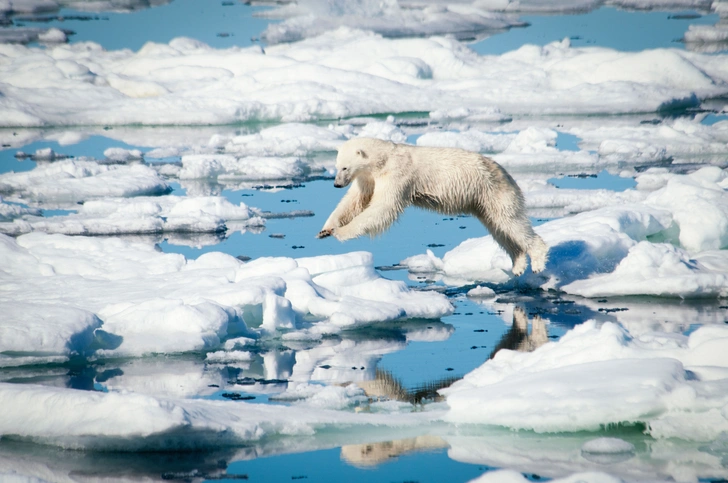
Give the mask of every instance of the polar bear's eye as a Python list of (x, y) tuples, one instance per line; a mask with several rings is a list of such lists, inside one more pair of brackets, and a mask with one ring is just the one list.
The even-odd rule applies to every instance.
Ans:
[(344, 167), (340, 169), (343, 171), (347, 171), (349, 169), (346, 167)]

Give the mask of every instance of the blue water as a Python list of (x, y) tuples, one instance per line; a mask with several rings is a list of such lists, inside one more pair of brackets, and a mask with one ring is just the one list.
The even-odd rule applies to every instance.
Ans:
[(346, 462), (342, 457), (340, 449), (336, 448), (300, 454), (292, 454), (232, 463), (228, 466), (227, 473), (235, 475), (247, 475), (247, 480), (253, 482), (280, 482), (301, 481), (307, 483), (312, 482), (331, 481), (352, 483), (391, 482), (401, 482), (438, 483), (460, 481), (468, 481), (479, 476), (489, 469), (483, 466), (458, 462), (449, 458), (445, 449), (440, 449), (408, 454), (390, 458), (383, 464), (358, 467)]
[(69, 157), (88, 157), (100, 160), (106, 158), (103, 154), (106, 149), (111, 148), (137, 149), (145, 150), (143, 146), (133, 146), (121, 141), (98, 135), (93, 135), (73, 144), (62, 144), (54, 140), (42, 140), (33, 142), (18, 148), (7, 148), (0, 151), (0, 173), (30, 171), (36, 167), (36, 163), (30, 159), (16, 159), (16, 153), (21, 152), (31, 156), (38, 150), (50, 148), (57, 154)]
[[(241, 202), (270, 212), (314, 211), (314, 217), (268, 220), (263, 232), (234, 233), (214, 245), (188, 246), (159, 241), (160, 249), (194, 258), (211, 250), (255, 258), (271, 256), (299, 257), (345, 253), (360, 250), (372, 252), (376, 266), (393, 266), (405, 258), (431, 249), (438, 258), (467, 239), (486, 235), (485, 229), (473, 217), (448, 217), (410, 207), (390, 230), (375, 239), (364, 238), (342, 243), (332, 238), (318, 240), (314, 236), (345, 191), (334, 188), (331, 180), (304, 181), (299, 187), (277, 191), (248, 190), (236, 191), (226, 190), (221, 194), (237, 205)], [(409, 390), (466, 374), (487, 360), (504, 337), (512, 333), (512, 323), (486, 304), (465, 297), (468, 288), (447, 290), (456, 313), (439, 321), (416, 321), (362, 329), (333, 336), (328, 341), (351, 339), (360, 342), (395, 341), (406, 348), (385, 354), (373, 362)], [(249, 458), (231, 462), (225, 450), (205, 464), (250, 481), (371, 481), (466, 482), (493, 468), (459, 462), (449, 456), (446, 448), (407, 453), (359, 467), (342, 456), (342, 437), (325, 446), (332, 449), (307, 450), (306, 443), (297, 446), (282, 437), (272, 442), (273, 452), (251, 447)], [(165, 5), (130, 13), (98, 13), (99, 20), (54, 20), (47, 23), (25, 22), (28, 26), (52, 26), (74, 30), (71, 42), (93, 40), (108, 49), (139, 49), (148, 41), (165, 43), (178, 36), (194, 37), (216, 48), (251, 45), (269, 22), (252, 16), (262, 8), (219, 0), (175, 0)], [(480, 54), (500, 54), (528, 43), (540, 45), (570, 37), (573, 46), (599, 46), (634, 52), (648, 48), (684, 48), (678, 40), (691, 24), (713, 24), (718, 20), (715, 14), (692, 20), (669, 19), (674, 12), (631, 12), (606, 7), (581, 15), (521, 16), (531, 26), (512, 30), (471, 45)], [(205, 455), (162, 456), (159, 462), (154, 455), (63, 455), (57, 460), (48, 457), (52, 448), (19, 448), (21, 458), (73, 473), (118, 477), (132, 468), (141, 468), (140, 474), (151, 479), (194, 479), (202, 476), (187, 469)], [(39, 368), (26, 371), (0, 370), (4, 379), (103, 391), (131, 364), (147, 365), (150, 380), (165, 372), (155, 366), (155, 360), (110, 360), (81, 367)], [(534, 314), (547, 314), (549, 338), (557, 339), (575, 325), (589, 319), (614, 320), (612, 316), (575, 302), (558, 304), (551, 293), (530, 293), (497, 286), (499, 304), (522, 307), (533, 323)], [(18, 149), (30, 153), (49, 147), (61, 154), (103, 159), (103, 151), (110, 147), (147, 150), (153, 146), (135, 146), (101, 135), (93, 135), (75, 144), (63, 145), (51, 140), (36, 141), (23, 146), (0, 150), (0, 173), (32, 170), (37, 164), (30, 160), (19, 161), (13, 156)], [(635, 181), (602, 171), (594, 176), (553, 178), (548, 181), (560, 188), (625, 190), (635, 186)], [(254, 358), (249, 368), (235, 372), (242, 377), (267, 377), (263, 357), (269, 353), (289, 355), (278, 369), (282, 374), (292, 369), (297, 351), (276, 340), (253, 346)], [(280, 404), (271, 394), (246, 393), (242, 386), (210, 388), (204, 397), (223, 400), (223, 392), (255, 397), (251, 402)], [(403, 281), (413, 287), (445, 289), (444, 283), (410, 276), (406, 270), (380, 270), (382, 276)], [(232, 369), (222, 365), (205, 365), (203, 353), (180, 358), (204, 368), (207, 373), (234, 373)], [(562, 151), (577, 151), (580, 138), (559, 131), (555, 146)], [(728, 119), (725, 114), (708, 114), (702, 124), (710, 125)], [(444, 340), (424, 341), (429, 331), (450, 334)], [(538, 435), (542, 446), (548, 447), (561, 436)], [(185, 195), (185, 185), (173, 180), (174, 194)], [(61, 210), (46, 210), (44, 216), (60, 216), (68, 212)], [(64, 9), (56, 15), (83, 15), (87, 13)], [(533, 466), (523, 454), (524, 463), (513, 462), (513, 467)], [(547, 479), (529, 472), (526, 477), (534, 481)], [(652, 465), (651, 455), (646, 452), (639, 456)], [(411, 134), (406, 141), (414, 143), (420, 134)], [(351, 441), (367, 441), (358, 434)], [(270, 234), (283, 234), (283, 238), (271, 238)], [(95, 462), (75, 463), (84, 458)], [(9, 449), (0, 444), (0, 453)], [(616, 301), (609, 306), (621, 307)]]
[(552, 178), (547, 180), (552, 184), (558, 188), (571, 189), (605, 189), (617, 192), (623, 191), (636, 187), (636, 181), (632, 178), (626, 178), (615, 175), (604, 170), (599, 173), (579, 176), (567, 176), (559, 178)]
[(127, 49), (138, 50), (147, 42), (167, 43), (176, 37), (190, 37), (201, 41), (215, 48), (226, 48), (234, 46), (248, 46), (254, 43), (252, 39), (265, 29), (270, 21), (256, 17), (252, 14), (266, 8), (246, 5), (236, 0), (231, 2), (216, 0), (174, 0), (168, 4), (144, 9), (129, 13), (102, 12), (97, 14), (69, 9), (63, 9), (51, 16), (67, 17), (91, 15), (99, 20), (55, 20), (48, 22), (23, 22), (29, 26), (55, 27), (62, 29), (70, 29), (76, 33), (70, 37), (71, 42), (92, 41), (100, 44), (107, 50)]
[(470, 46), (475, 51), (483, 55), (499, 55), (519, 48), (525, 44), (543, 45), (569, 38), (573, 47), (592, 46), (606, 47), (622, 51), (638, 51), (657, 48), (684, 48), (680, 40), (691, 24), (701, 24), (714, 25), (719, 19), (717, 14), (704, 15), (696, 19), (671, 19), (670, 16), (695, 12), (633, 11), (622, 10), (612, 7), (603, 7), (584, 14), (556, 15), (524, 15), (519, 18), (531, 24), (525, 28), (517, 28), (485, 39)]

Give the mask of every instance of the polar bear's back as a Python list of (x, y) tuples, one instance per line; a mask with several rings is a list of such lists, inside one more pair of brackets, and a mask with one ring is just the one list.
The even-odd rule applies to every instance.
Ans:
[(422, 147), (406, 146), (411, 157), (412, 171), (416, 173), (414, 191), (418, 194), (413, 201), (415, 205), (449, 214), (459, 214), (464, 213), (477, 214), (482, 212), (486, 198), (491, 200), (487, 203), (492, 206), (493, 198), (509, 197), (504, 203), (522, 205), (522, 196), (515, 182), (502, 167), (492, 160), (477, 153), (455, 148)]

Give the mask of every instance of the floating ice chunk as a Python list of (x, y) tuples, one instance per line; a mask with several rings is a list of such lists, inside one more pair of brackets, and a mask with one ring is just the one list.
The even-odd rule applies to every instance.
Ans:
[[(54, 44), (65, 43), (68, 39), (65, 32), (56, 28), (45, 29), (39, 28), (24, 27), (8, 28), (7, 27), (0, 30), (0, 43), (9, 43), (26, 44), (37, 41), (46, 44)], [(1, 19), (1, 11), (0, 16)]]
[[(466, 107), (475, 114), (496, 108), (505, 115), (546, 113), (551, 114), (641, 113), (698, 106), (701, 100), (726, 95), (726, 56), (712, 56), (670, 49), (624, 52), (595, 47), (572, 48), (567, 41), (541, 47), (530, 45), (499, 56), (480, 56), (452, 38), (386, 39), (372, 33), (344, 27), (301, 42), (271, 46), (263, 53), (259, 47), (217, 50), (188, 39), (176, 39), (167, 44), (148, 44), (137, 52), (125, 51), (107, 52), (94, 43), (60, 45), (49, 49), (2, 45), (5, 61), (0, 79), (5, 86), (0, 104), (0, 124), (6, 126), (29, 125), (181, 125), (230, 124), (249, 120), (306, 121), (398, 112), (448, 112)], [(204, 76), (187, 80), (180, 75), (193, 66), (204, 66)], [(27, 59), (33, 59), (33, 75), (28, 74)]]
[(515, 138), (517, 134), (509, 133), (488, 133), (472, 129), (462, 132), (440, 131), (431, 131), (424, 134), (417, 139), (417, 146), (446, 147), (452, 147), (479, 152), (504, 152)]
[(152, 169), (143, 165), (102, 165), (92, 161), (65, 160), (54, 163), (41, 164), (31, 171), (16, 173), (8, 173), (0, 175), (0, 192), (9, 193), (6, 198), (11, 201), (18, 199), (47, 203), (72, 203), (98, 197), (126, 197), (164, 194), (170, 189), (167, 183)]
[[(114, 238), (91, 238), (33, 233), (13, 239), (0, 235), (0, 280), (13, 281), (5, 283), (0, 302), (11, 309), (5, 312), (6, 325), (23, 336), (8, 336), (0, 339), (0, 353), (17, 352), (22, 344), (22, 353), (53, 356), (95, 351), (96, 356), (135, 356), (153, 353), (219, 350), (226, 339), (269, 335), (298, 329), (301, 324), (314, 328), (322, 321), (321, 333), (339, 332), (342, 326), (355, 326), (406, 318), (438, 318), (453, 311), (450, 302), (441, 294), (411, 291), (402, 283), (381, 278), (373, 269), (371, 254), (362, 253), (301, 259), (300, 264), (291, 258), (259, 259), (245, 264), (233, 257), (222, 253), (209, 253), (189, 261), (180, 255), (159, 253), (150, 245)], [(33, 306), (44, 313), (62, 313), (60, 307), (66, 307), (66, 317), (47, 319), (21, 307)], [(37, 318), (38, 330), (27, 333), (28, 317)], [(60, 299), (52, 297), (69, 284), (75, 288)], [(312, 278), (306, 266), (323, 271)], [(236, 341), (230, 349), (238, 350)]]
[(316, 152), (325, 151), (335, 151), (338, 145), (347, 139), (343, 134), (332, 129), (309, 124), (293, 123), (287, 123), (263, 129), (257, 133), (229, 137), (213, 136), (209, 142), (209, 146), (224, 147), (226, 152), (238, 156), (260, 156), (267, 157), (306, 156)]
[(398, 127), (394, 123), (394, 116), (389, 116), (385, 122), (371, 122), (366, 124), (362, 129), (358, 136), (359, 137), (368, 137), (391, 141), (397, 143), (404, 143), (408, 136)]
[(127, 149), (115, 147), (116, 148), (107, 148), (103, 153), (106, 158), (112, 161), (117, 162), (139, 161), (143, 159), (143, 156), (141, 151), (137, 149)]
[(260, 37), (270, 44), (285, 42), (293, 42), (344, 26), (374, 31), (388, 37), (418, 37), (449, 34), (462, 38), (471, 38), (524, 24), (515, 18), (490, 12), (467, 5), (429, 6), (417, 9), (402, 9), (396, 0), (389, 0), (385, 2), (370, 1), (350, 2), (339, 1), (329, 2), (310, 0), (296, 3), (295, 7), (285, 6), (267, 15), (278, 17), (291, 17), (280, 23), (270, 24)]
[(0, 223), (4, 222), (8, 222), (27, 215), (37, 216), (41, 216), (41, 210), (33, 208), (28, 208), (15, 204), (6, 203), (0, 196)]
[(289, 157), (285, 158), (269, 158), (251, 157), (239, 158), (229, 155), (187, 155), (182, 157), (183, 166), (178, 175), (180, 179), (203, 179), (216, 178), (224, 180), (240, 179), (251, 180), (288, 179), (303, 176), (308, 173), (308, 167), (298, 158)]
[(664, 188), (651, 194), (646, 201), (647, 205), (671, 211), (674, 220), (680, 229), (679, 239), (682, 247), (691, 252), (720, 249), (728, 246), (728, 192), (719, 184), (728, 177), (726, 172), (717, 167), (705, 167), (689, 175), (672, 177)]
[(724, 251), (711, 252), (713, 256), (720, 257), (723, 262), (719, 270), (714, 270), (700, 263), (700, 254), (693, 259), (685, 251), (668, 244), (656, 244), (644, 241), (631, 248), (628, 254), (611, 273), (593, 276), (584, 280), (577, 280), (561, 288), (568, 293), (589, 297), (619, 295), (643, 295), (693, 297), (710, 296), (728, 297), (728, 274), (723, 270), (728, 264), (728, 252)]
[(105, 235), (171, 233), (214, 233), (225, 232), (227, 228), (243, 229), (264, 225), (265, 221), (257, 213), (242, 203), (234, 205), (222, 197), (181, 197), (169, 195), (156, 197), (111, 198), (89, 201), (77, 206), (75, 213), (50, 218), (27, 214), (8, 222), (0, 222), (0, 233), (15, 235), (34, 231), (72, 235)]
[[(652, 295), (690, 297), (722, 296), (726, 294), (725, 255), (718, 248), (725, 246), (728, 235), (728, 195), (722, 185), (725, 181), (725, 172), (716, 167), (707, 167), (689, 175), (676, 175), (669, 177), (666, 186), (648, 195), (635, 191), (627, 191), (625, 195), (613, 196), (609, 206), (543, 224), (537, 230), (551, 248), (547, 272), (537, 277), (528, 276), (524, 279), (545, 289), (558, 289), (585, 296), (648, 294)], [(504, 283), (509, 280), (510, 259), (491, 237), (467, 240), (440, 259), (432, 255), (411, 257), (401, 262), (415, 272), (443, 272), (446, 282), (456, 284), (478, 281)], [(673, 247), (658, 242), (674, 239), (683, 247)], [(583, 209), (599, 200), (581, 202)], [(619, 203), (639, 201), (642, 197), (644, 202), (614, 206)]]
[(495, 297), (495, 292), (490, 288), (486, 286), (478, 286), (468, 291), (467, 294), (468, 297), (489, 298)]
[(724, 42), (728, 41), (728, 26), (721, 24), (714, 25), (690, 25), (688, 30), (685, 34), (683, 39), (685, 42), (696, 43), (709, 43)]
[(205, 358), (206, 362), (213, 363), (247, 362), (253, 360), (253, 355), (251, 352), (234, 350), (235, 351), (219, 351), (208, 353)]
[[(488, 424), (545, 432), (596, 430), (611, 424), (644, 423), (653, 437), (666, 438), (672, 437), (700, 441), (711, 441), (728, 428), (726, 412), (728, 397), (718, 389), (726, 380), (692, 380), (686, 376), (686, 369), (692, 370), (691, 358), (700, 351), (721, 351), (714, 346), (707, 346), (700, 328), (691, 344), (692, 335), (675, 348), (666, 348), (648, 338), (633, 337), (618, 325), (606, 323), (600, 327), (592, 321), (576, 327), (556, 342), (550, 342), (529, 353), (501, 350), (495, 357), (442, 392), (446, 395), (450, 410), (446, 417), (450, 422)], [(721, 326), (707, 328), (716, 339), (728, 342), (728, 328)], [(718, 364), (728, 368), (728, 358), (723, 357)]]
[[(594, 483), (623, 483), (622, 479), (603, 472), (581, 472), (562, 478), (557, 478), (550, 480), (554, 483), (579, 483), (583, 482)], [(527, 483), (531, 481), (521, 473), (511, 470), (497, 470), (484, 473), (483, 475), (469, 482), (470, 483)]]
[(556, 188), (552, 184), (537, 190), (529, 190), (524, 193), (527, 207), (531, 210), (535, 209), (542, 213), (548, 212), (551, 217), (564, 216), (568, 214), (585, 212), (608, 206), (637, 203), (645, 200), (647, 194), (634, 190), (626, 190), (622, 192), (616, 192), (605, 189), (589, 190)]
[(574, 128), (570, 131), (582, 139), (581, 144), (588, 149), (596, 149), (604, 162), (612, 163), (623, 161), (640, 164), (664, 161), (672, 158), (674, 163), (685, 162), (693, 163), (697, 160), (711, 161), (714, 156), (723, 156), (728, 150), (728, 122), (719, 122), (712, 125), (701, 124), (699, 119), (693, 120), (680, 118), (673, 120), (663, 120), (655, 124), (648, 123), (637, 126), (601, 126), (595, 129)]
[(65, 32), (57, 28), (51, 28), (43, 32), (38, 35), (38, 42), (53, 44), (51, 43), (64, 43), (68, 41), (67, 36)]
[(429, 118), (436, 122), (443, 122), (455, 120), (460, 120), (474, 122), (503, 122), (511, 119), (507, 116), (503, 115), (498, 108), (492, 107), (471, 108), (465, 107), (460, 107), (452, 109), (446, 109), (436, 110), (429, 113)]
[(0, 327), (0, 356), (11, 352), (13, 357), (0, 357), (0, 366), (14, 365), (18, 356), (37, 357), (38, 361), (45, 360), (53, 356), (86, 355), (92, 351), (91, 346), (95, 340), (94, 331), (102, 326), (102, 321), (94, 314), (86, 310), (74, 307), (67, 307), (51, 303), (45, 304), (40, 302), (29, 305), (4, 301), (2, 305), (5, 314), (3, 323)]
[(591, 453), (616, 453), (635, 452), (635, 447), (633, 444), (618, 438), (601, 437), (596, 439), (590, 440), (583, 444), (581, 448), (582, 452)]
[[(128, 393), (101, 393), (32, 385), (0, 384), (0, 402), (7, 416), (0, 421), (0, 432), (3, 436), (76, 449), (119, 451), (155, 451), (214, 448), (250, 443), (277, 434), (308, 436), (336, 425), (354, 425), (363, 427), (389, 424), (392, 416), (318, 409), (305, 405), (300, 407), (292, 406), (253, 404), (237, 401), (183, 400)], [(433, 414), (413, 413), (397, 415), (397, 425), (401, 427), (414, 427), (428, 422), (433, 418)], [(38, 418), (37, 414), (45, 414), (45, 418)]]

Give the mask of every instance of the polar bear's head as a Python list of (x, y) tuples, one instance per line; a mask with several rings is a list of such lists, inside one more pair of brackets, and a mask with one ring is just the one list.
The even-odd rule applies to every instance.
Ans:
[(370, 172), (380, 165), (382, 160), (386, 158), (387, 147), (393, 146), (393, 143), (371, 138), (356, 138), (348, 141), (341, 145), (338, 149), (338, 153), (336, 162), (337, 174), (334, 182), (334, 186), (340, 188), (348, 186), (356, 177), (364, 172)]

